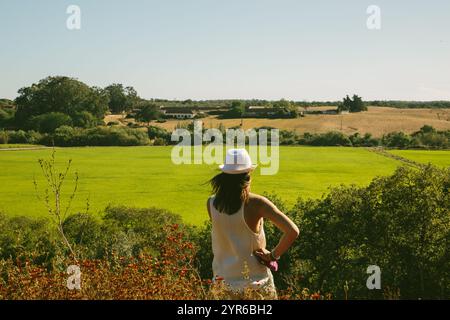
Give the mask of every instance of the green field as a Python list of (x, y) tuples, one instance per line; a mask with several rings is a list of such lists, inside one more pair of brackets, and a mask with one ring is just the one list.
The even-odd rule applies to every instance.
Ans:
[[(86, 147), (84, 148), (58, 148), (56, 154), (58, 164), (73, 158), (72, 168), (80, 174), (79, 189), (72, 211), (83, 209), (87, 196), (90, 200), (91, 212), (99, 212), (109, 204), (145, 207), (154, 206), (168, 209), (182, 215), (189, 223), (198, 224), (206, 219), (205, 202), (209, 194), (209, 186), (204, 184), (217, 172), (216, 165), (174, 165), (170, 159), (171, 147)], [(275, 192), (289, 204), (293, 204), (297, 197), (320, 197), (331, 185), (350, 184), (366, 185), (376, 175), (388, 175), (398, 166), (400, 162), (366, 150), (362, 148), (334, 147), (280, 147), (280, 169), (278, 174), (273, 176), (261, 176), (259, 169), (254, 172), (252, 190), (257, 193), (268, 192)], [(33, 176), (37, 179), (39, 185), (43, 187), (44, 183), (37, 160), (43, 157), (49, 157), (52, 150), (0, 151), (0, 211), (8, 214), (37, 216), (46, 214), (44, 205), (37, 199), (33, 184)], [(401, 156), (418, 157), (424, 161), (435, 162), (440, 165), (450, 165), (450, 151), (431, 152), (423, 151), (409, 151)]]
[(391, 150), (390, 152), (399, 156), (421, 163), (427, 164), (430, 162), (435, 165), (443, 167), (450, 167), (450, 151), (435, 150), (431, 151), (425, 150)]

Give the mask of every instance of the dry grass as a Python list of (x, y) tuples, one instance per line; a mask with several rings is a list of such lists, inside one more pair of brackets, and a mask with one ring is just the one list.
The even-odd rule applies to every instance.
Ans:
[[(256, 128), (263, 126), (269, 126), (281, 129), (292, 130), (298, 133), (310, 132), (313, 133), (321, 133), (334, 130), (340, 131), (342, 122), (342, 131), (346, 134), (351, 134), (358, 132), (362, 134), (367, 133), (371, 133), (374, 137), (379, 137), (386, 133), (397, 131), (402, 131), (406, 133), (411, 133), (417, 131), (425, 124), (431, 125), (439, 130), (446, 130), (450, 129), (450, 110), (440, 109), (401, 109), (382, 107), (369, 107), (369, 111), (355, 114), (337, 115), (308, 115), (304, 118), (290, 119), (244, 119), (243, 123), (244, 129)], [(241, 119), (219, 119), (215, 116), (212, 116), (202, 119), (205, 127), (216, 127), (221, 123), (227, 128), (240, 125)], [(190, 120), (169, 120), (164, 123), (159, 123), (153, 122), (152, 125), (159, 126), (171, 131), (173, 130), (177, 123), (188, 122)], [(330, 107), (315, 107), (308, 110), (321, 109), (333, 109)]]

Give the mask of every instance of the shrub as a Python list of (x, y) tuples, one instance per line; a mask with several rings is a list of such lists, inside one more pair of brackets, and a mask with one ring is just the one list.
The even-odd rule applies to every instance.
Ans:
[(7, 132), (3, 130), (0, 130), (0, 144), (7, 144), (9, 140), (9, 136)]
[(66, 114), (58, 112), (52, 112), (32, 117), (31, 117), (28, 123), (28, 127), (37, 131), (45, 133), (52, 133), (59, 127), (64, 125), (68, 125), (68, 126), (72, 125), (72, 120), (70, 116)]
[(164, 241), (158, 249), (159, 256), (142, 255), (136, 258), (127, 258), (116, 256), (113, 265), (106, 259), (96, 260), (83, 260), (77, 263), (66, 259), (62, 265), (68, 266), (74, 264), (79, 266), (82, 273), (80, 290), (68, 290), (66, 286), (68, 276), (64, 268), (50, 271), (28, 262), (22, 263), (14, 263), (11, 259), (0, 261), (0, 272), (3, 276), (0, 280), (0, 299), (109, 299), (115, 299), (119, 300), (128, 299), (165, 299), (169, 300), (196, 299), (207, 299), (206, 283), (199, 278), (197, 273), (192, 266), (195, 249), (192, 243), (183, 240), (183, 233), (175, 226), (166, 226)]
[(395, 148), (405, 148), (409, 146), (411, 142), (411, 137), (402, 132), (394, 132), (386, 134), (382, 138), (382, 142), (384, 146)]
[(411, 144), (413, 147), (420, 148), (424, 147), (431, 148), (435, 148), (442, 149), (450, 147), (450, 130), (446, 131), (442, 131), (440, 132), (435, 129), (431, 126), (425, 125), (418, 131), (412, 134), (412, 140)]
[[(347, 296), (354, 298), (382, 298), (390, 289), (399, 290), (402, 298), (449, 298), (450, 291), (450, 171), (429, 166), (419, 170), (400, 167), (392, 176), (374, 179), (368, 187), (360, 188), (355, 186), (334, 188), (321, 200), (299, 201), (291, 213), (301, 230), (300, 237), (290, 254), (303, 263), (292, 276), (305, 277), (301, 284), (312, 289), (333, 293), (334, 297), (343, 298)], [(383, 292), (368, 291), (365, 286), (366, 268), (372, 264), (380, 266), (382, 273)]]
[(165, 129), (154, 126), (150, 126), (147, 128), (148, 132), (148, 136), (151, 140), (155, 140), (154, 145), (166, 145), (170, 143), (171, 141), (171, 133), (166, 130)]
[(6, 131), (5, 134), (7, 135), (7, 139), (9, 143), (18, 144), (41, 144), (45, 136), (46, 135), (32, 130), (30, 131), (17, 130), (19, 131)]
[(340, 132), (327, 132), (327, 133), (312, 135), (307, 143), (314, 146), (351, 146), (352, 144), (350, 140), (347, 136)]
[(354, 135), (349, 136), (349, 138), (353, 146), (374, 147), (379, 146), (380, 144), (380, 140), (376, 138), (373, 138), (371, 134), (367, 133), (363, 136), (362, 136), (358, 133), (352, 134)]
[(77, 112), (73, 115), (72, 116), (73, 125), (76, 127), (86, 128), (90, 128), (95, 127), (98, 123), (98, 119), (91, 114), (90, 112), (86, 111), (80, 111), (82, 112)]
[(148, 145), (150, 142), (145, 131), (123, 127), (99, 127), (88, 129), (74, 128), (67, 126), (62, 126), (55, 130), (55, 132), (45, 144), (50, 144), (52, 140), (56, 146), (129, 146)]
[(62, 250), (60, 244), (57, 240), (56, 234), (49, 227), (48, 221), (44, 219), (34, 219), (26, 217), (9, 217), (0, 213), (0, 260), (10, 259), (23, 262), (30, 261), (35, 264), (50, 268), (57, 262), (57, 257), (61, 254)]

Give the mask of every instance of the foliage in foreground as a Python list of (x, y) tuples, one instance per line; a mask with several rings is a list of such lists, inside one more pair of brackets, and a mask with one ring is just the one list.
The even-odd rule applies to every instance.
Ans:
[[(429, 166), (418, 170), (404, 167), (398, 169), (392, 176), (377, 178), (367, 187), (344, 186), (330, 190), (330, 193), (319, 200), (299, 201), (289, 213), (299, 224), (302, 236), (291, 251), (288, 278), (306, 287), (325, 292), (332, 292), (336, 298), (375, 298), (388, 297), (394, 293), (402, 298), (414, 299), (419, 298), (433, 299), (450, 298), (450, 171)], [(366, 285), (368, 265), (376, 265), (381, 268), (382, 290), (367, 290)]]
[[(141, 252), (137, 255), (126, 256), (119, 256), (113, 251), (107, 258), (97, 259), (84, 259), (76, 262), (67, 256), (60, 266), (76, 265), (81, 269), (79, 288), (74, 287), (70, 275), (61, 268), (46, 268), (27, 259), (25, 261), (9, 259), (0, 260), (0, 299), (91, 299), (95, 300), (106, 299), (120, 300), (127, 299), (158, 299), (181, 300), (204, 299), (224, 299), (229, 298), (223, 282), (219, 278), (215, 283), (210, 279), (202, 279), (195, 265), (198, 247), (186, 237), (186, 230), (181, 229), (178, 224), (164, 225), (164, 235), (153, 255)], [(286, 291), (280, 292), (280, 299), (325, 299), (320, 294), (311, 292), (305, 289), (300, 292)], [(246, 289), (242, 298), (247, 299), (265, 299), (257, 290)]]
[[(280, 269), (274, 277), (281, 298), (321, 299), (325, 297), (356, 299), (374, 298), (437, 299), (450, 298), (450, 170), (428, 166), (417, 169), (401, 167), (392, 176), (376, 178), (368, 187), (344, 186), (335, 188), (318, 200), (299, 200), (293, 208), (288, 209), (277, 195), (267, 195), (298, 224), (301, 232), (298, 240), (280, 262)], [(64, 221), (65, 234), (79, 257), (84, 286), (80, 292), (69, 292), (65, 286), (67, 266), (72, 263), (69, 251), (45, 219), (0, 216), (0, 297), (13, 299), (32, 298), (46, 298), (177, 299), (210, 298), (208, 279), (212, 279), (211, 268), (212, 258), (209, 223), (201, 228), (183, 225), (179, 216), (160, 209), (140, 209), (110, 206), (100, 218), (81, 213), (70, 216)], [(381, 269), (382, 290), (368, 290), (366, 285), (368, 265), (378, 265)], [(268, 247), (273, 248), (281, 234), (270, 224), (266, 224)]]

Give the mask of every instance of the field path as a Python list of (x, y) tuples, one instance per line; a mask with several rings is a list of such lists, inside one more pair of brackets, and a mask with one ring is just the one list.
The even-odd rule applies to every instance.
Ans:
[(44, 147), (32, 147), (26, 148), (28, 147), (12, 148), (0, 148), (0, 151), (19, 151), (34, 150), (51, 149), (51, 147), (46, 147), (42, 146)]
[(385, 157), (390, 158), (396, 160), (413, 167), (419, 168), (425, 166), (424, 164), (402, 157), (401, 156), (390, 153), (387, 151), (382, 147), (376, 147), (374, 148), (368, 148), (366, 149), (370, 151), (376, 153)]

